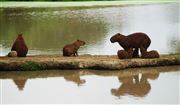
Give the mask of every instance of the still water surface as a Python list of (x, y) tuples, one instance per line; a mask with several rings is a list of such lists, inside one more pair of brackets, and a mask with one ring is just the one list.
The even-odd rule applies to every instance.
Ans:
[(79, 70), (71, 71), (73, 70), (60, 71), (62, 70), (42, 71), (29, 71), (21, 72), (23, 71), (15, 72), (0, 72), (0, 79), (1, 91), (0, 89), (1, 97), (1, 102), (4, 104), (35, 104), (33, 103), (39, 104), (72, 103), (81, 104), (99, 103), (103, 104), (107, 103), (112, 104), (142, 103), (147, 104), (179, 104), (180, 90), (180, 66), (173, 66), (171, 67), (155, 67), (149, 68), (129, 69), (122, 71), (111, 71)]
[(9, 51), (18, 33), (23, 33), (27, 44), (30, 50), (28, 54), (30, 55), (41, 54), (62, 54), (62, 49), (65, 44), (71, 43), (77, 39), (85, 40), (86, 46), (80, 49), (80, 54), (103, 54), (112, 55), (116, 54), (118, 49), (122, 49), (117, 43), (113, 44), (109, 41), (110, 37), (115, 34), (119, 32), (125, 35), (135, 32), (144, 32), (148, 34), (152, 41), (152, 42), (148, 50), (158, 50), (162, 54), (173, 53), (177, 53), (180, 51), (179, 30), (180, 21), (179, 18), (179, 3), (171, 3), (167, 4), (160, 4), (129, 6), (111, 7), (101, 8), (97, 7), (91, 8), (53, 8), (42, 8), (36, 9), (32, 8), (26, 9), (0, 9), (0, 55), (6, 55)]
[[(131, 33), (140, 31), (148, 34), (152, 41), (152, 42), (148, 50), (158, 50), (161, 54), (174, 53), (179, 53), (180, 49), (179, 48), (179, 26), (180, 22), (179, 17), (179, 3), (171, 3), (169, 4), (163, 4), (143, 5), (131, 6), (111, 7), (101, 8), (97, 7), (93, 8), (53, 8), (40, 8), (35, 9), (31, 8), (27, 9), (0, 9), (0, 56), (6, 55), (10, 50), (12, 44), (16, 37), (17, 33), (23, 33), (27, 44), (29, 48), (29, 55), (44, 54), (62, 54), (61, 50), (65, 44), (70, 43), (77, 39), (80, 39), (86, 41), (86, 45), (79, 50), (80, 54), (91, 54), (112, 55), (116, 54), (117, 50), (122, 48), (117, 44), (112, 44), (109, 40), (111, 36), (118, 32), (126, 35)], [(16, 104), (27, 103), (31, 104), (36, 103), (36, 104), (69, 103), (116, 103), (120, 104), (133, 103), (140, 103), (161, 104), (165, 103), (170, 104), (178, 104), (179, 102), (180, 67), (176, 66), (174, 67), (166, 67), (152, 68), (136, 69), (121, 71), (80, 71), (82, 70), (74, 71), (59, 71), (55, 70), (51, 71), (7, 72), (0, 72), (0, 101), (4, 104), (10, 104), (14, 103)]]

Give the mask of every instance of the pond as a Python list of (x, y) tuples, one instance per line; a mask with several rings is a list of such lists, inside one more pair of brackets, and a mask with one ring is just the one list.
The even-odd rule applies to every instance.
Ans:
[(180, 22), (179, 17), (179, 3), (170, 3), (168, 4), (162, 4), (140, 5), (131, 5), (115, 7), (106, 7), (102, 8), (98, 7), (88, 8), (77, 7), (61, 8), (12, 8), (0, 9), (0, 55), (2, 56), (6, 55), (10, 50), (13, 43), (16, 38), (18, 33), (23, 33), (26, 42), (29, 49), (28, 55), (51, 54), (62, 54), (62, 49), (64, 45), (71, 43), (78, 39), (86, 41), (86, 45), (82, 47), (79, 51), (80, 54), (107, 55), (112, 55), (116, 54), (118, 49), (123, 49), (116, 43), (112, 44), (109, 39), (113, 35), (119, 32), (126, 35), (136, 32), (143, 32), (147, 34), (151, 38), (152, 42), (148, 50), (158, 50), (161, 54), (176, 53), (180, 53), (179, 44), (180, 44), (179, 37), (179, 27)]
[(57, 104), (61, 103), (66, 104), (66, 103), (71, 104), (95, 104), (133, 104), (138, 104), (142, 103), (151, 104), (178, 104), (179, 100), (180, 68), (179, 66), (173, 66), (169, 67), (160, 67), (144, 68), (128, 69), (120, 71), (109, 71), (101, 70), (103, 71), (89, 70), (66, 70), (38, 71), (23, 71), (0, 72), (0, 79), (1, 91), (0, 89), (1, 96), (1, 100), (0, 100), (2, 104)]
[[(165, 4), (133, 5), (109, 7), (94, 7), (84, 8), (80, 7), (58, 8), (12, 8), (0, 9), (0, 56), (5, 56), (10, 50), (13, 43), (16, 38), (18, 33), (23, 33), (27, 45), (29, 49), (28, 55), (57, 54), (62, 54), (62, 50), (63, 46), (78, 39), (86, 41), (86, 45), (79, 49), (79, 54), (106, 55), (115, 55), (118, 49), (123, 49), (116, 43), (112, 44), (109, 39), (113, 35), (119, 32), (126, 35), (136, 32), (143, 32), (148, 34), (152, 41), (148, 50), (156, 50), (163, 54), (180, 53), (179, 28), (180, 23), (179, 16), (179, 3), (163, 3)], [(98, 104), (98, 103), (103, 104), (109, 103), (110, 104), (142, 104), (179, 104), (180, 66), (172, 66), (168, 67), (160, 67), (140, 68), (128, 69), (120, 71), (112, 71), (103, 70), (99, 71), (93, 70), (70, 70), (62, 71), (64, 70), (38, 71), (16, 71), (6, 72), (0, 71), (0, 100), (1, 104), (57, 104), (61, 103), (66, 104), (76, 103), (89, 104), (93, 103)]]

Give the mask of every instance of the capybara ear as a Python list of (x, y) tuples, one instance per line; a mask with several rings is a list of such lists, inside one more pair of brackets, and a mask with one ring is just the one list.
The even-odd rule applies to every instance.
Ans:
[(119, 33), (115, 34), (118, 35), (122, 35)]
[(21, 33), (19, 33), (18, 36), (21, 37), (24, 35)]
[(77, 41), (80, 41), (78, 38)]

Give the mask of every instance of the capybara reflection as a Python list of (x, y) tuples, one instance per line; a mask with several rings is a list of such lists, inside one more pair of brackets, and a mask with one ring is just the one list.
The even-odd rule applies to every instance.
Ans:
[(14, 43), (11, 49), (11, 51), (16, 51), (17, 52), (17, 56), (20, 57), (26, 57), (27, 53), (28, 53), (28, 49), (23, 37), (22, 34), (19, 34)]
[(8, 57), (17, 57), (17, 52), (15, 51), (11, 51), (8, 53)]
[(156, 50), (153, 50), (143, 53), (141, 57), (144, 58), (159, 58), (160, 57), (158, 52)]
[(74, 43), (70, 44), (64, 46), (63, 51), (63, 56), (69, 56), (73, 55), (74, 56), (78, 56), (78, 52), (77, 52), (80, 47), (81, 46), (85, 45), (85, 42), (80, 40), (76, 40)]
[(127, 51), (123, 50), (118, 50), (117, 54), (119, 59), (127, 59), (132, 58), (133, 53), (133, 49), (132, 48)]
[(122, 46), (126, 52), (129, 48), (135, 48), (135, 51), (133, 53), (133, 57), (139, 57), (138, 52), (140, 47), (141, 54), (147, 51), (147, 49), (151, 43), (151, 42), (150, 38), (144, 33), (138, 32), (137, 33), (133, 33), (127, 36), (123, 35), (119, 33), (118, 33), (114, 35), (110, 38), (111, 43), (118, 42), (120, 46)]

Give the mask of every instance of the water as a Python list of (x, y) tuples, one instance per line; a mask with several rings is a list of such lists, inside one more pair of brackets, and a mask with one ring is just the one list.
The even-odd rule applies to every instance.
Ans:
[(175, 53), (179, 53), (180, 49), (179, 32), (179, 26), (180, 22), (179, 17), (179, 3), (171, 3), (167, 4), (160, 4), (144, 5), (130, 6), (110, 7), (102, 8), (98, 7), (90, 8), (51, 8), (31, 8), (27, 9), (23, 8), (11, 9), (1, 9), (0, 12), (0, 55), (4, 56), (9, 52), (12, 45), (18, 33), (23, 33), (27, 44), (29, 49), (28, 55), (49, 54), (62, 54), (62, 49), (65, 44), (71, 43), (78, 39), (84, 40), (86, 42), (86, 46), (83, 47), (79, 50), (80, 54), (112, 55), (116, 54), (118, 49), (122, 49), (117, 43), (113, 44), (109, 41), (110, 37), (115, 34), (119, 32), (125, 35), (136, 32), (143, 32), (148, 34), (152, 41), (152, 42), (148, 50), (158, 50), (162, 54)]
[[(180, 49), (179, 32), (179, 27), (180, 23), (179, 16), (179, 3), (170, 3), (168, 4), (160, 4), (144, 5), (128, 6), (99, 8), (101, 7), (86, 8), (28, 8), (0, 9), (0, 56), (4, 56), (9, 52), (14, 41), (18, 33), (23, 33), (24, 37), (29, 49), (28, 55), (51, 54), (62, 54), (62, 49), (64, 45), (79, 39), (86, 41), (86, 45), (79, 50), (79, 54), (112, 55), (116, 54), (118, 49), (122, 49), (117, 43), (113, 44), (109, 41), (111, 36), (118, 32), (127, 35), (134, 32), (144, 32), (148, 34), (152, 41), (152, 42), (148, 50), (158, 50), (160, 54), (179, 53)], [(121, 71), (111, 71), (81, 70), (73, 71), (69, 70), (63, 71), (59, 70), (45, 71), (24, 71), (26, 72), (18, 71), (6, 72), (0, 71), (0, 102), (3, 104), (47, 104), (70, 103), (96, 103), (96, 104), (100, 103), (105, 104), (105, 103), (116, 104), (136, 103), (138, 104), (142, 103), (151, 104), (180, 104), (179, 97), (180, 71), (179, 66), (172, 66), (170, 67), (157, 67), (132, 69)]]
[(107, 103), (112, 104), (127, 104), (132, 103), (160, 104), (177, 104), (180, 102), (179, 99), (180, 92), (179, 87), (180, 81), (180, 71), (179, 66), (172, 66), (170, 67), (159, 67), (145, 68), (129, 69), (122, 71), (113, 71), (79, 70), (73, 71), (69, 70), (63, 71), (59, 70), (45, 71), (26, 71), (24, 72), (20, 71), (4, 72), (0, 71), (0, 75), (1, 91), (0, 89), (1, 97), (1, 103), (4, 104), (48, 104), (69, 103), (84, 104), (99, 103), (103, 104)]

